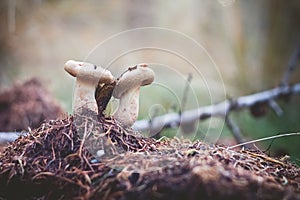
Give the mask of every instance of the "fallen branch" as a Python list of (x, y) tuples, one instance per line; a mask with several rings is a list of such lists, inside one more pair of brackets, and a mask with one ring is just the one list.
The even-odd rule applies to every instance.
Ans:
[(11, 142), (15, 140), (21, 135), (25, 135), (28, 133), (24, 132), (0, 132), (0, 144), (2, 143)]
[(161, 130), (164, 128), (173, 127), (177, 127), (181, 124), (196, 122), (198, 120), (203, 120), (212, 117), (220, 117), (225, 118), (228, 113), (232, 111), (250, 107), (257, 103), (261, 103), (276, 99), (280, 97), (292, 95), (300, 93), (300, 83), (290, 86), (279, 86), (273, 89), (257, 93), (251, 95), (245, 96), (240, 97), (234, 100), (226, 100), (217, 104), (202, 107), (192, 110), (185, 111), (180, 114), (178, 113), (171, 113), (153, 118), (151, 120), (141, 120), (136, 122), (133, 127), (137, 131), (148, 131), (153, 132), (156, 130)]
[[(290, 86), (289, 84), (292, 73), (295, 69), (298, 61), (300, 58), (300, 45), (298, 45), (291, 56), (286, 70), (279, 86), (273, 89), (269, 90), (246, 96), (240, 97), (234, 100), (226, 100), (217, 104), (197, 108), (197, 109), (176, 113), (169, 113), (165, 115), (155, 117), (148, 120), (142, 120), (138, 121), (133, 125), (133, 129), (137, 131), (147, 131), (152, 134), (158, 133), (165, 128), (175, 128), (181, 125), (193, 125), (196, 121), (214, 117), (220, 117), (224, 118), (228, 128), (232, 131), (233, 135), (238, 143), (243, 142), (242, 134), (239, 129), (228, 116), (231, 111), (238, 110), (254, 106), (257, 104), (268, 104), (274, 111), (277, 115), (281, 115), (283, 112), (275, 100), (284, 96), (289, 96), (300, 93), (300, 83)], [(0, 144), (13, 141), (21, 135), (28, 134), (25, 132), (0, 132)], [(188, 82), (191, 82), (191, 77), (189, 75)], [(183, 100), (183, 106), (185, 103), (185, 94)], [(95, 98), (98, 98), (97, 94)]]
[[(240, 97), (234, 100), (226, 100), (222, 102), (212, 105), (197, 108), (197, 109), (185, 111), (180, 114), (178, 113), (169, 113), (165, 115), (155, 117), (150, 120), (139, 120), (134, 124), (133, 129), (137, 131), (150, 131), (152, 134), (164, 128), (176, 128), (181, 124), (197, 122), (195, 121), (200, 120), (204, 120), (208, 118), (215, 117), (219, 117), (226, 118), (229, 112), (246, 108), (253, 106), (254, 104), (261, 103), (280, 98), (280, 97), (292, 95), (300, 93), (300, 83), (290, 86), (279, 86), (273, 89), (245, 96)], [(18, 136), (26, 134), (26, 132), (21, 133), (17, 132), (0, 132), (0, 143), (10, 142), (15, 140)]]

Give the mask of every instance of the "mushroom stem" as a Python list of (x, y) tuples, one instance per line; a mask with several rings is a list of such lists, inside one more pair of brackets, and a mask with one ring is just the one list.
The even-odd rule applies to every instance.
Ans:
[[(116, 81), (110, 72), (110, 71), (104, 69), (93, 64), (85, 62), (81, 62), (70, 60), (65, 64), (64, 68), (68, 73), (74, 77), (76, 77), (76, 81), (73, 100), (73, 114), (80, 112), (80, 114), (87, 114), (86, 111), (92, 111), (96, 114), (98, 113), (96, 97), (99, 102), (102, 98), (99, 97), (99, 93), (95, 92), (97, 87), (98, 92), (102, 89), (98, 90), (98, 88), (106, 84), (110, 84)], [(105, 97), (105, 101), (103, 107), (105, 108), (110, 98), (113, 88), (109, 94), (108, 92), (109, 97)], [(100, 108), (101, 114), (104, 111)]]
[(117, 109), (113, 115), (115, 119), (117, 119), (123, 126), (128, 127), (132, 126), (137, 119), (138, 115), (139, 107), (139, 101), (140, 87), (136, 87), (131, 90), (129, 90), (123, 94), (122, 98), (120, 99), (118, 108)]
[(154, 79), (154, 71), (148, 68), (146, 64), (140, 64), (135, 66), (131, 67), (119, 77), (113, 92), (113, 96), (118, 99), (120, 99), (119, 106), (113, 116), (116, 120), (120, 122), (124, 127), (131, 127), (137, 119), (139, 108), (139, 99), (140, 87), (143, 86), (148, 85), (152, 83)]
[(73, 111), (75, 112), (79, 110), (79, 109), (86, 108), (96, 113), (98, 112), (97, 105), (94, 94), (95, 94), (95, 89), (90, 85), (97, 85), (98, 81), (87, 80), (83, 77), (78, 76), (76, 82), (74, 91), (73, 102)]

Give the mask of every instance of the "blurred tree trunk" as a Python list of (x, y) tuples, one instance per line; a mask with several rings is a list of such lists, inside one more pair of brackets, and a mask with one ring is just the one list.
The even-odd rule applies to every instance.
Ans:
[[(262, 61), (264, 68), (263, 74), (265, 79), (265, 83), (269, 85), (274, 85), (279, 84), (279, 82), (287, 65), (289, 58), (296, 46), (300, 41), (300, 1), (296, 0), (285, 1), (275, 0), (268, 0), (267, 6), (268, 20), (266, 32), (266, 39), (264, 55)], [(298, 81), (300, 80), (299, 76), (294, 76), (293, 76), (295, 82), (297, 77), (298, 77)]]
[(14, 14), (12, 10), (10, 9), (15, 5), (10, 5), (10, 1), (0, 1), (0, 24), (1, 28), (0, 37), (0, 72), (1, 70), (0, 77), (0, 86), (7, 83), (10, 76), (9, 73), (13, 72), (11, 71), (13, 70), (9, 67), (13, 65), (13, 55), (12, 57), (13, 45), (11, 38), (13, 37), (13, 33), (15, 30), (15, 23), (13, 14)]
[(33, 10), (43, 2), (42, 0), (29, 0), (25, 1), (11, 0), (2, 0), (0, 3), (0, 25), (1, 29), (0, 36), (0, 88), (1, 90), (1, 86), (6, 86), (12, 83), (16, 79), (15, 77), (19, 74), (21, 62), (22, 62), (18, 57), (19, 42), (23, 40), (24, 29), (24, 25), (28, 19), (28, 15), (32, 13)]

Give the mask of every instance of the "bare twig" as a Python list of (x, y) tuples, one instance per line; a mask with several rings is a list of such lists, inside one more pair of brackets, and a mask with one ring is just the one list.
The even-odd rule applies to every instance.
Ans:
[(191, 82), (192, 78), (192, 74), (190, 73), (189, 73), (187, 78), (185, 87), (184, 88), (182, 100), (181, 105), (180, 113), (184, 111), (186, 106), (188, 93), (189, 91), (189, 86)]
[(291, 56), (289, 60), (287, 68), (283, 77), (282, 78), (280, 86), (287, 86), (290, 82), (292, 72), (295, 70), (297, 63), (300, 58), (300, 44), (298, 44)]
[(225, 122), (227, 126), (231, 131), (237, 143), (241, 143), (245, 142), (245, 141), (241, 133), (240, 129), (231, 119), (229, 115), (228, 114), (225, 118)]
[(274, 99), (273, 99), (269, 101), (269, 105), (276, 114), (277, 116), (281, 116), (283, 113), (283, 111), (278, 104)]
[(287, 95), (291, 95), (295, 94), (300, 93), (300, 83), (290, 86), (281, 86), (276, 88), (261, 92), (246, 96), (239, 97), (235, 100), (226, 100), (217, 104), (202, 107), (196, 108), (198, 109), (184, 111), (181, 115), (178, 113), (168, 113), (168, 114), (153, 118), (152, 119), (150, 124), (149, 120), (142, 120), (138, 121), (134, 124), (133, 128), (138, 131), (148, 131), (165, 128), (172, 127), (175, 125), (179, 126), (181, 122), (182, 123), (193, 122), (193, 121), (202, 120), (212, 117), (226, 117), (226, 114), (231, 111), (249, 107), (259, 102), (267, 102), (274, 99)]

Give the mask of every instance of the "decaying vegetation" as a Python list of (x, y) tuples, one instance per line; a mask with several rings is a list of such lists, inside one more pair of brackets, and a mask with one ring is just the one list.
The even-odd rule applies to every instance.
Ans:
[(120, 147), (123, 151), (98, 161), (87, 149), (78, 133), (72, 116), (62, 120), (54, 120), (44, 124), (32, 131), (30, 135), (21, 137), (7, 147), (0, 155), (0, 192), (1, 198), (8, 199), (136, 199), (241, 199), (300, 199), (300, 169), (284, 158), (272, 158), (260, 152), (251, 150), (229, 150), (224, 146), (209, 145), (199, 141), (194, 142), (177, 139), (167, 139), (157, 140), (143, 137), (129, 129), (125, 129), (112, 119), (101, 117), (97, 123), (112, 147)]

